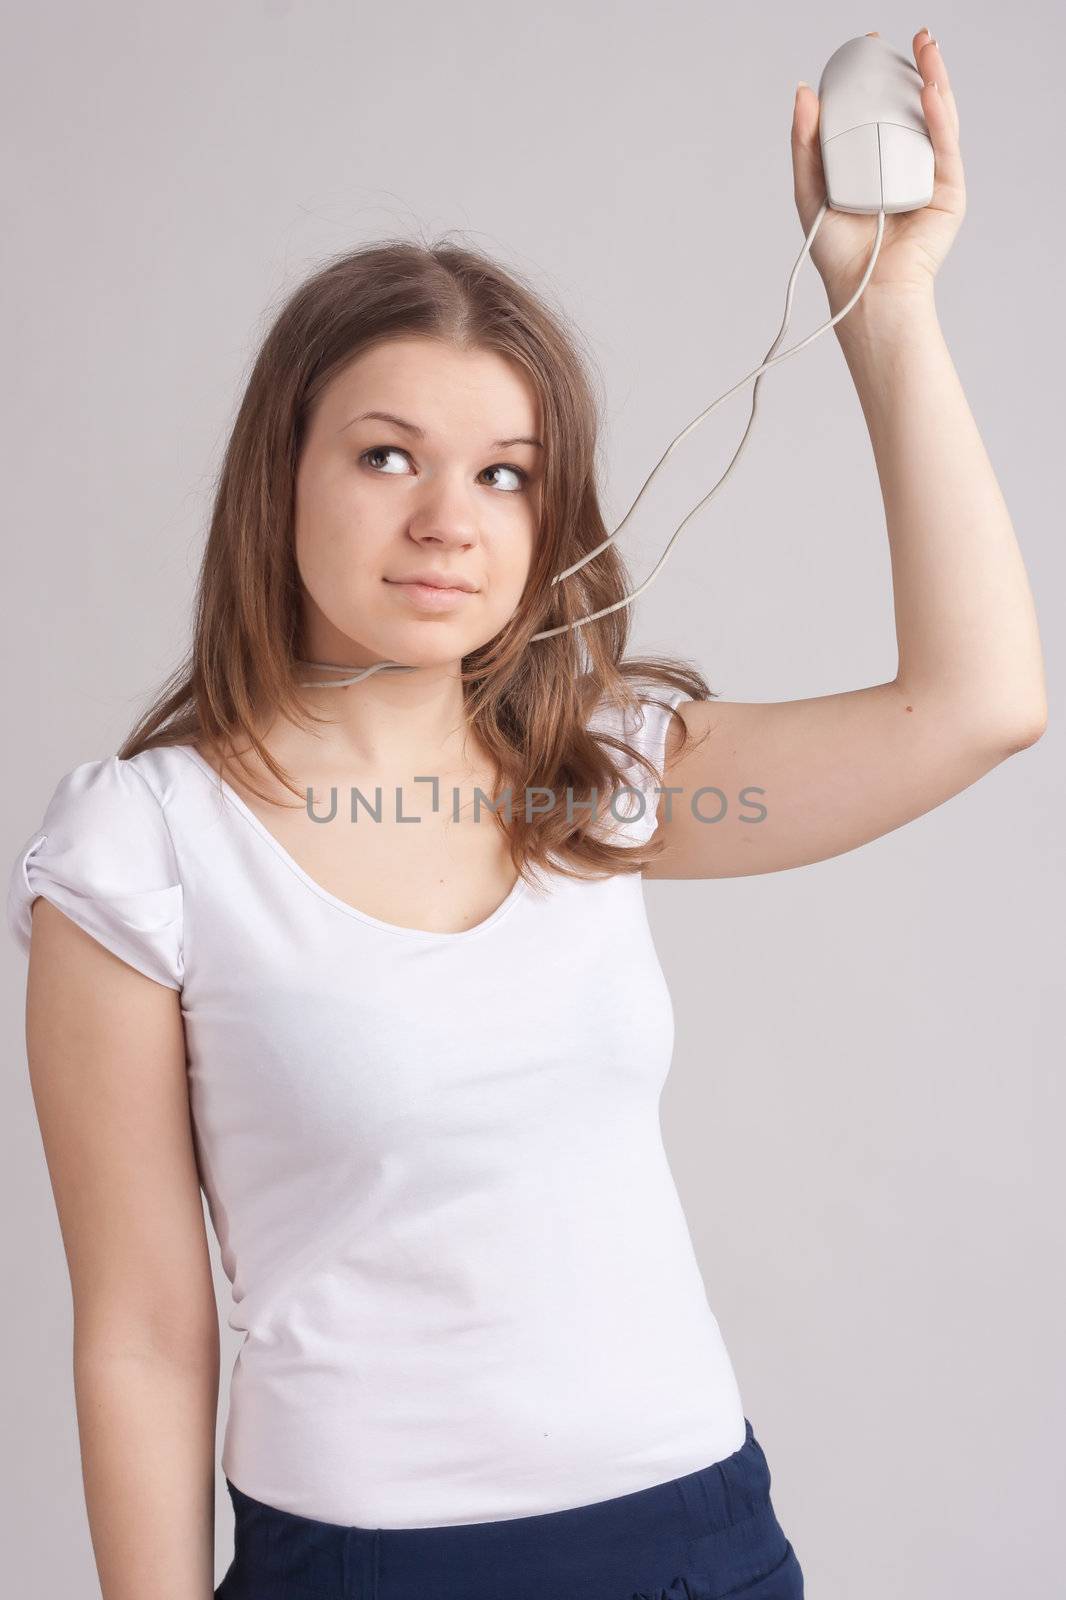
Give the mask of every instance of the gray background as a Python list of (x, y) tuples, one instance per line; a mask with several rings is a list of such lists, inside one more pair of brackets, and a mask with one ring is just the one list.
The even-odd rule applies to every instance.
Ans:
[[(1018, 531), (1041, 618), (1053, 710), (1046, 738), (937, 810), (855, 852), (807, 868), (745, 879), (647, 883), (648, 908), (677, 1011), (676, 1061), (663, 1101), (663, 1130), (708, 1289), (773, 1476), (773, 1501), (817, 1600), (1049, 1594), (1060, 1584), (1063, 1435), (1061, 832), (1060, 639), (1063, 223), (1057, 193), (1062, 16), (1045, 7), (734, 7), (687, 4), (226, 4), (6, 7), (7, 80), (2, 100), (7, 380), (3, 387), (7, 547), (5, 860), (34, 828), (61, 774), (112, 752), (184, 647), (212, 477), (253, 351), (279, 300), (325, 255), (385, 234), (449, 230), (531, 276), (585, 331), (607, 406), (605, 513), (615, 528), (668, 443), (721, 392), (757, 365), (777, 330), (802, 233), (793, 207), (789, 136), (793, 92), (848, 38), (874, 28), (903, 51), (923, 22), (939, 37), (959, 101), (970, 210), (937, 286), (940, 320)], [(857, 398), (832, 332), (766, 376), (750, 447), (723, 491), (687, 528), (637, 612), (633, 646), (693, 657), (725, 700), (793, 699), (881, 682), (896, 671), (890, 568), (876, 470)], [(96, 1596), (72, 1401), (69, 1286), (23, 1055), (24, 965), (11, 941), (0, 971), (6, 1056), (3, 1158), (7, 1275), (3, 1565), (12, 1593)], [(623, 536), (639, 582), (679, 522), (725, 469), (747, 420), (751, 386), (732, 397), (675, 452)], [(821, 281), (808, 263), (798, 283), (790, 344), (827, 318)], [(219, 1473), (217, 1576), (232, 1551), (232, 1514)], [(223, 1395), (237, 1344), (215, 1255), (223, 1328)]]

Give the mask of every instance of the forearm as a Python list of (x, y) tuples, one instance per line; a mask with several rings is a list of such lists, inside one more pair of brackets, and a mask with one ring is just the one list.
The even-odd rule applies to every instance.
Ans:
[(911, 692), (950, 700), (981, 729), (1010, 736), (1041, 728), (1046, 709), (1043, 659), (1033, 599), (1011, 519), (943, 337), (931, 288), (928, 296), (915, 293), (904, 302), (859, 302), (835, 330), (859, 397), (871, 439), (884, 503), (891, 556), (898, 652), (897, 681)]
[(202, 1358), (183, 1363), (165, 1356), (74, 1351), (74, 1376), (85, 1498), (103, 1600), (211, 1600), (214, 1584), (215, 1433), (218, 1390), (218, 1346), (206, 1348)]

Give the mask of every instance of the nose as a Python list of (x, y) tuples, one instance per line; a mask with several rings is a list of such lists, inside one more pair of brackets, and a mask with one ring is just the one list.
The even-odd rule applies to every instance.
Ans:
[(465, 548), (477, 543), (478, 535), (475, 513), (465, 486), (450, 482), (441, 476), (427, 487), (411, 517), (410, 534), (418, 543), (427, 543), (444, 548)]

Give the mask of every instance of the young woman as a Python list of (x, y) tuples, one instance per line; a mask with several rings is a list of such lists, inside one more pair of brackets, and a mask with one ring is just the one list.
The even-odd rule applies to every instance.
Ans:
[[(104, 1598), (212, 1594), (218, 1327), (199, 1188), (206, 1196), (243, 1341), (233, 1375), (222, 1462), (235, 1511), (236, 1551), (218, 1600), (714, 1600), (794, 1600), (804, 1584), (697, 1267), (661, 1143), (657, 1107), (670, 1056), (673, 1017), (643, 908), (641, 877), (705, 878), (782, 870), (848, 851), (930, 810), (1039, 737), (1045, 718), (1042, 660), (1031, 598), (1008, 516), (938, 328), (932, 282), (964, 213), (957, 116), (942, 58), (924, 30), (913, 41), (939, 174), (931, 207), (886, 220), (884, 248), (863, 299), (835, 328), (871, 431), (891, 542), (900, 661), (894, 680), (843, 694), (771, 705), (722, 703), (691, 666), (625, 658), (628, 607), (577, 629), (566, 625), (620, 601), (632, 587), (613, 544), (560, 585), (551, 579), (605, 539), (595, 486), (596, 408), (572, 340), (528, 288), (474, 251), (391, 242), (336, 259), (293, 294), (263, 344), (227, 448), (205, 553), (191, 658), (118, 752), (69, 771), (14, 866), (8, 915), (31, 956), (27, 1018), (30, 1071), (74, 1289), (76, 1393), (88, 1511)], [(851, 295), (868, 257), (874, 219), (829, 214), (812, 252), (834, 310)], [(802, 86), (793, 115), (794, 192), (805, 230), (823, 199), (814, 93)], [(739, 792), (754, 773), (766, 814), (754, 826)], [(727, 797), (723, 821), (702, 797), (708, 785)]]

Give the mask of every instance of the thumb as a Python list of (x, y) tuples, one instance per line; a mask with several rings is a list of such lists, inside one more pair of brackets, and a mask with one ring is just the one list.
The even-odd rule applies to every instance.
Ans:
[(826, 197), (826, 189), (818, 135), (820, 106), (817, 94), (807, 83), (801, 82), (797, 87), (793, 110), (791, 138), (794, 184), (794, 198), (805, 234), (808, 232), (819, 209)]

